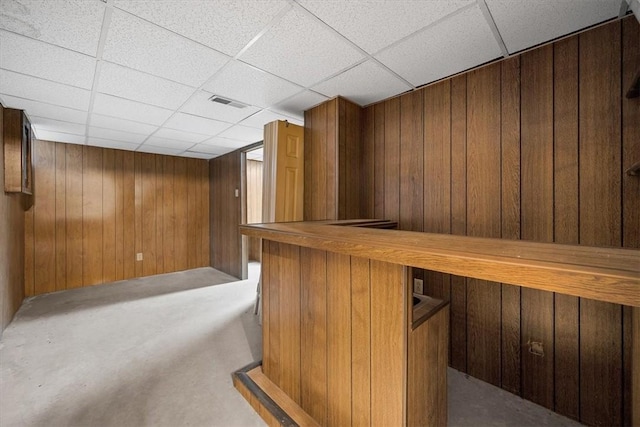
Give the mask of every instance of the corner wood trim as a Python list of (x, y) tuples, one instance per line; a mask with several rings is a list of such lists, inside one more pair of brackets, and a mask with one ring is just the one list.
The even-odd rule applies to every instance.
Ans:
[(238, 381), (258, 400), (258, 404), (264, 407), (282, 426), (291, 427), (301, 427), (274, 401), (249, 377), (248, 372), (254, 369), (262, 366), (262, 361), (258, 361), (250, 364), (233, 373), (232, 378), (234, 384)]

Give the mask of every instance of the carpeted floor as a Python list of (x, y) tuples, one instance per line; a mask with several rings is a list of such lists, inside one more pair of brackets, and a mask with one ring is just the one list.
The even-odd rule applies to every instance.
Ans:
[[(254, 426), (265, 425), (232, 386), (231, 373), (261, 357), (261, 333), (253, 309), (259, 264), (250, 264), (250, 280), (240, 281), (210, 268), (205, 268), (44, 295), (26, 300), (11, 325), (4, 331), (0, 345), (0, 426)], [(454, 426), (573, 426), (578, 424), (490, 385), (450, 369), (448, 373), (449, 391), (449, 425)]]

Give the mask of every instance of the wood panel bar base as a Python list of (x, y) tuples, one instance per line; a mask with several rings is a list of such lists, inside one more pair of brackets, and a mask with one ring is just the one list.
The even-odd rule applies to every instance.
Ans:
[(307, 413), (294, 402), (276, 385), (266, 377), (262, 371), (262, 365), (260, 361), (257, 363), (253, 363), (235, 372), (232, 376), (234, 386), (266, 423), (270, 426), (289, 426), (312, 427), (319, 427), (319, 424), (312, 419)]

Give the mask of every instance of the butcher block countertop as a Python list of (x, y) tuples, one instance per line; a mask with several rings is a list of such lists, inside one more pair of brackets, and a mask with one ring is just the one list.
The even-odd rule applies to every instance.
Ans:
[(367, 220), (351, 221), (317, 221), (243, 225), (239, 227), (243, 234), (268, 240), (415, 267), (457, 275), (555, 292), (597, 300), (640, 307), (640, 250), (569, 245), (489, 238), (484, 238), (394, 230), (379, 228), (384, 221)]

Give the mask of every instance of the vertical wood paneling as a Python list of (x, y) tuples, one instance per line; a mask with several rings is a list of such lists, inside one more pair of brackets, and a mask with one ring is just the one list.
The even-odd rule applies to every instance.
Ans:
[(384, 134), (384, 156), (385, 160), (384, 167), (384, 219), (395, 221), (400, 221), (400, 202), (399, 198), (400, 188), (400, 101), (397, 97), (384, 102), (384, 115), (385, 119)]
[(35, 295), (34, 264), (34, 245), (35, 243), (33, 238), (34, 234), (34, 209), (32, 205), (25, 213), (25, 223), (24, 227), (25, 239), (24, 258), (25, 256), (24, 275), (24, 289), (25, 297), (27, 297)]
[[(522, 161), (521, 168), (522, 179), (521, 188), (521, 237), (526, 240), (553, 242), (554, 165), (553, 160), (553, 45), (548, 45), (523, 54), (521, 58), (522, 133), (521, 138)], [(526, 288), (521, 289), (522, 313), (522, 370), (527, 373), (522, 378), (522, 393), (523, 397), (548, 408), (554, 408), (554, 382), (553, 293)]]
[(362, 123), (362, 163), (361, 174), (362, 172), (361, 185), (363, 188), (363, 196), (361, 196), (361, 209), (360, 216), (364, 218), (375, 218), (376, 183), (375, 174), (375, 151), (374, 128), (375, 124), (373, 107), (361, 111)]
[(67, 258), (66, 245), (66, 224), (65, 220), (66, 216), (66, 146), (62, 144), (55, 144), (55, 219), (55, 242), (56, 264), (55, 270), (56, 282), (56, 291), (58, 291), (66, 289), (67, 281), (66, 271), (67, 265), (66, 256)]
[(400, 176), (399, 223), (399, 229), (415, 231), (423, 231), (423, 220), (424, 196), (423, 191), (424, 179), (423, 164), (424, 166), (423, 151), (424, 144), (423, 139), (423, 91), (417, 91), (400, 98), (400, 145), (399, 172)]
[(332, 426), (351, 425), (352, 420), (351, 405), (352, 373), (351, 368), (351, 344), (352, 340), (351, 331), (351, 275), (350, 256), (327, 252), (327, 382), (327, 395), (332, 397), (329, 401), (327, 425)]
[[(339, 218), (339, 206), (338, 202), (339, 194), (339, 169), (340, 165), (338, 160), (339, 146), (337, 127), (338, 126), (339, 100), (340, 99), (336, 98), (328, 101), (326, 116), (325, 138), (321, 141), (326, 141), (326, 145), (323, 147), (324, 157), (329, 160), (325, 165), (326, 179), (325, 189), (326, 199), (325, 209), (323, 219), (335, 219)], [(321, 174), (320, 179), (323, 179)]]
[[(520, 162), (521, 153), (520, 148), (520, 57), (516, 56), (505, 60), (501, 64), (502, 92), (501, 121), (502, 182), (501, 238), (520, 239), (520, 175), (521, 171)], [(520, 373), (521, 359), (520, 331), (521, 289), (517, 286), (501, 284), (502, 304), (502, 372), (501, 387), (513, 393), (520, 394), (521, 390), (521, 377)]]
[[(451, 78), (451, 233), (457, 235), (466, 235), (466, 230), (466, 129), (467, 113), (466, 100), (467, 94), (466, 75)], [(467, 366), (466, 344), (467, 338), (466, 309), (466, 296), (467, 290), (466, 279), (459, 276), (451, 276), (450, 330), (450, 364), (456, 369), (466, 372)]]
[(316, 146), (313, 138), (315, 125), (313, 118), (316, 114), (317, 108), (304, 111), (304, 142), (305, 146), (304, 165), (304, 202), (303, 214), (305, 220), (311, 220), (313, 216), (312, 213), (317, 196), (311, 192), (315, 174)]
[[(187, 199), (188, 212), (187, 231), (187, 239), (189, 243), (187, 247), (188, 261), (188, 268), (194, 268), (198, 266), (198, 257), (197, 253), (200, 247), (199, 242), (197, 218), (197, 211), (199, 207), (198, 200), (199, 190), (197, 185), (189, 185), (187, 189)], [(195, 163), (195, 159), (187, 159), (187, 178), (189, 182), (196, 182), (198, 174)]]
[(142, 274), (144, 276), (156, 274), (157, 270), (156, 267), (157, 248), (156, 241), (156, 224), (157, 220), (156, 215), (156, 167), (154, 154), (142, 153), (141, 158), (142, 202), (142, 250), (144, 258), (142, 262), (143, 269)]
[[(485, 237), (501, 237), (501, 207), (500, 96), (500, 63), (469, 72), (467, 78), (467, 235)], [(500, 284), (474, 279), (467, 279), (467, 365), (469, 374), (495, 385), (500, 385), (501, 365), (501, 339), (500, 335), (501, 325)]]
[[(301, 248), (300, 263), (302, 283), (301, 292), (301, 352), (300, 356), (301, 368), (301, 393), (300, 406), (321, 425), (326, 425), (327, 415), (327, 285), (326, 279), (327, 267), (326, 252), (307, 248)], [(263, 325), (265, 321), (263, 312)], [(263, 340), (269, 340), (263, 336)], [(267, 264), (264, 259), (263, 265)]]
[(374, 177), (374, 213), (376, 218), (382, 219), (386, 219), (385, 200), (385, 185), (386, 181), (385, 174), (386, 157), (385, 140), (385, 103), (380, 103), (368, 108), (368, 110), (373, 110), (374, 130), (374, 162), (375, 166)]
[(351, 390), (352, 422), (353, 426), (371, 426), (371, 310), (370, 301), (371, 297), (370, 290), (370, 260), (361, 258), (351, 257), (351, 325), (352, 333), (351, 337), (352, 377)]
[[(187, 244), (187, 186), (194, 186), (197, 190), (193, 223), (199, 236), (208, 232), (208, 163), (202, 160), (194, 160), (192, 168), (198, 172), (190, 181), (183, 179), (184, 206), (178, 206), (173, 196), (174, 160), (179, 158), (43, 141), (34, 141), (34, 164), (38, 165), (38, 171), (35, 175), (40, 189), (34, 196), (34, 205), (25, 215), (25, 222), (30, 225), (24, 232), (25, 244), (31, 255), (25, 253), (24, 273), (29, 280), (25, 282), (25, 290), (32, 294), (36, 294), (85, 286), (152, 274), (175, 271), (177, 253), (174, 236), (180, 234), (185, 245), (182, 255), (186, 269)], [(209, 239), (200, 237), (195, 249), (199, 267), (208, 263)], [(175, 212), (185, 211), (183, 232), (176, 228)], [(135, 262), (136, 252), (143, 252), (144, 261)], [(182, 159), (184, 167), (186, 173), (186, 161)]]
[[(309, 185), (305, 184), (305, 197), (309, 197), (312, 201), (309, 212), (305, 211), (305, 219), (312, 220), (326, 219), (327, 205), (326, 207), (327, 191), (327, 163), (335, 164), (335, 160), (327, 160), (327, 162), (317, 161), (313, 161), (313, 159), (322, 159), (326, 157), (324, 144), (328, 137), (326, 127), (328, 105), (325, 102), (312, 110), (311, 117), (311, 139), (305, 146), (310, 145), (310, 158), (312, 159), (312, 167), (308, 168), (311, 174)], [(305, 172), (307, 168), (305, 164)]]
[(371, 317), (371, 426), (389, 426), (401, 424), (403, 417), (403, 380), (405, 376), (403, 355), (405, 351), (406, 333), (406, 326), (403, 321), (406, 317), (397, 315), (404, 309), (405, 302), (404, 287), (404, 272), (402, 266), (372, 260), (370, 264), (371, 290), (371, 306), (384, 308)]
[(135, 277), (137, 263), (135, 260), (136, 246), (136, 227), (137, 196), (135, 193), (136, 188), (135, 179), (135, 153), (126, 151), (122, 153), (123, 157), (123, 195), (124, 199), (123, 204), (123, 211), (124, 223), (122, 227), (123, 231), (124, 261), (124, 279)]
[(66, 228), (67, 232), (66, 237), (67, 284), (66, 289), (74, 288), (83, 286), (83, 198), (83, 147), (79, 145), (66, 145)]
[[(579, 40), (579, 204), (580, 243), (588, 245), (621, 246), (621, 163), (620, 58), (621, 40), (620, 21), (580, 34)], [(622, 384), (621, 323), (621, 306), (585, 299), (581, 299), (580, 312), (580, 403), (581, 421), (588, 424), (600, 424), (619, 425), (621, 421)]]
[(280, 303), (282, 290), (280, 285), (281, 269), (281, 246), (278, 242), (268, 241), (269, 247), (269, 260), (268, 275), (269, 290), (268, 294), (269, 314), (270, 324), (269, 322), (268, 342), (267, 346), (272, 350), (268, 351), (268, 355), (263, 357), (263, 369), (265, 374), (277, 385), (281, 388), (281, 351), (281, 330)]
[[(578, 113), (578, 38), (574, 37), (554, 43), (554, 241), (558, 243), (578, 244)], [(559, 413), (575, 419), (579, 419), (579, 298), (567, 295), (555, 294), (554, 327), (555, 342), (554, 349), (555, 365), (555, 410)]]
[(103, 272), (103, 282), (111, 282), (116, 280), (116, 217), (115, 164), (115, 150), (103, 150), (103, 156), (102, 173), (103, 179), (102, 186), (103, 190), (102, 199), (103, 254), (102, 264)]
[(82, 231), (83, 271), (83, 285), (91, 285), (103, 282), (103, 248), (102, 197), (103, 191), (102, 184), (102, 167), (103, 153), (101, 148), (84, 146), (83, 150), (82, 191), (82, 214), (83, 218)]
[(177, 272), (188, 269), (188, 228), (187, 224), (188, 220), (188, 208), (187, 193), (189, 184), (187, 174), (187, 159), (178, 157), (174, 159), (174, 211), (176, 224), (174, 237), (175, 251), (175, 268)]
[[(640, 424), (640, 309), (623, 306), (623, 313), (625, 322), (623, 326), (624, 338), (623, 358), (624, 362), (624, 371), (633, 373), (623, 377), (624, 384), (623, 421), (624, 425)], [(636, 177), (624, 174), (622, 178), (623, 191), (622, 246), (632, 248), (640, 248), (640, 184), (640, 180)], [(622, 169), (626, 170), (639, 157), (640, 149), (640, 128), (637, 124), (640, 116), (640, 103), (637, 99), (630, 99), (622, 97), (622, 135), (623, 157)], [(640, 25), (635, 19), (624, 19), (622, 26), (622, 86), (623, 94), (630, 87), (640, 65)], [(633, 314), (635, 309), (636, 325), (632, 326)], [(632, 347), (634, 341), (637, 348), (634, 353)]]
[[(262, 369), (265, 375), (270, 377), (271, 371), (271, 349), (270, 345), (271, 305), (271, 267), (272, 259), (271, 248), (271, 242), (267, 240), (262, 240), (262, 255), (260, 281), (261, 281), (261, 298), (262, 320)], [(305, 403), (304, 370), (301, 374), (301, 406), (304, 401)], [(210, 169), (210, 174), (215, 175), (214, 169)], [(308, 405), (302, 407), (307, 410)], [(304, 324), (300, 326), (304, 330)], [(302, 272), (304, 268), (301, 264)], [(305, 343), (302, 341), (301, 346)]]
[(278, 287), (280, 295), (279, 313), (280, 331), (280, 376), (279, 386), (291, 399), (300, 405), (300, 351), (300, 327), (301, 323), (300, 318), (301, 314), (300, 309), (300, 247), (286, 244), (280, 244)]
[(56, 277), (53, 273), (56, 269), (56, 261), (55, 248), (56, 244), (55, 233), (56, 226), (55, 217), (56, 204), (55, 197), (55, 177), (56, 173), (55, 162), (55, 143), (46, 141), (38, 141), (34, 153), (34, 169), (39, 172), (34, 174), (34, 186), (40, 194), (34, 206), (34, 235), (39, 236), (38, 244), (34, 246), (34, 268), (35, 294), (51, 292), (56, 291)]

